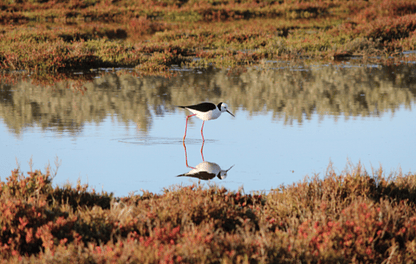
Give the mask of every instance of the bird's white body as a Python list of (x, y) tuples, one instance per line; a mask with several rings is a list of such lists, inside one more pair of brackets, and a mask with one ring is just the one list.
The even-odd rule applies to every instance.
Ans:
[(196, 166), (196, 167), (184, 175), (185, 176), (192, 176), (202, 172), (205, 172), (209, 174), (212, 174), (213, 176), (212, 178), (216, 176), (221, 172), (221, 168), (218, 164), (210, 162), (204, 161)]
[(204, 121), (212, 120), (216, 119), (221, 116), (221, 112), (222, 113), (218, 108), (216, 105), (214, 110), (212, 110), (205, 112), (200, 112), (200, 111), (189, 108), (186, 109), (188, 110), (194, 114), (200, 119)]
[(234, 166), (232, 166), (227, 170), (222, 170), (220, 166), (218, 164), (211, 162), (204, 161), (191, 170), (187, 173), (179, 175), (177, 176), (179, 177), (183, 176), (194, 177), (205, 180), (209, 180), (215, 178), (213, 177), (217, 177), (222, 180), (226, 178), (227, 176), (227, 172)]

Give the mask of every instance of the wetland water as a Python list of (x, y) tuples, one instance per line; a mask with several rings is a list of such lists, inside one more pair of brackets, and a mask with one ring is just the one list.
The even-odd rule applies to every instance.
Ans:
[[(67, 183), (76, 184), (78, 179), (99, 191), (113, 192), (117, 196), (124, 196), (142, 189), (157, 193), (173, 185), (188, 185), (199, 181), (197, 177), (177, 176), (191, 171), (193, 167), (209, 167), (215, 174), (203, 174), (208, 181), (235, 191), (242, 186), (246, 193), (257, 190), (264, 191), (301, 180), (307, 175), (324, 177), (331, 161), (336, 172), (342, 172), (350, 161), (354, 166), (360, 162), (369, 173), (382, 165), (386, 175), (393, 171), (415, 172), (416, 143), (415, 130), (416, 65), (412, 63), (389, 65), (343, 63), (339, 64), (295, 65), (282, 63), (265, 70), (250, 69), (246, 71), (232, 72), (222, 69), (177, 70), (177, 76), (171, 78), (134, 76), (125, 72), (108, 73), (96, 71), (90, 82), (81, 83), (87, 90), (83, 93), (66, 88), (73, 81), (62, 81), (48, 87), (36, 84), (28, 77), (11, 84), (2, 82), (0, 89), (0, 177), (4, 181), (16, 167), (16, 158), (23, 172), (30, 171), (28, 162), (32, 157), (34, 169), (44, 169), (49, 162), (54, 167), (55, 156), (62, 161), (53, 183), (60, 185)], [(185, 150), (182, 142), (187, 112), (174, 106), (194, 104), (202, 101), (226, 102), (236, 117), (226, 114), (216, 120), (206, 122), (204, 127), (205, 145), (202, 144), (200, 132), (202, 121), (194, 117), (190, 118)], [(222, 177), (215, 176), (222, 170)]]

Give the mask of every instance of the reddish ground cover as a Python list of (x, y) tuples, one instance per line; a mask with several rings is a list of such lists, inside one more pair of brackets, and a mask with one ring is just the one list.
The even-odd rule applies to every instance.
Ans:
[(216, 187), (204, 188), (200, 186), (176, 187), (166, 190), (161, 194), (145, 193), (126, 197), (114, 197), (110, 194), (89, 190), (87, 185), (52, 187), (50, 173), (30, 172), (26, 178), (16, 170), (5, 182), (1, 182), (0, 195), (0, 259), (12, 263), (42, 263), (46, 262), (105, 263), (115, 262), (132, 263), (288, 263), (300, 262), (315, 263), (321, 262), (356, 263), (370, 262), (413, 263), (416, 259), (416, 236), (415, 197), (416, 175), (391, 175), (386, 178), (381, 170), (371, 177), (358, 166), (338, 175), (330, 169), (323, 179), (314, 178), (273, 190), (269, 193), (245, 194)]
[(323, 59), (347, 58), (351, 56), (398, 56), (403, 51), (416, 49), (416, 5), (414, 1), (404, 0), (340, 1), (143, 1), (122, 0), (118, 1), (4, 1), (0, 1), (0, 22), (0, 68), (5, 70), (54, 71), (121, 66), (134, 67), (143, 73), (161, 72), (172, 65), (203, 66), (211, 64), (218, 66), (233, 66), (259, 63), (262, 59), (275, 60), (304, 57)]

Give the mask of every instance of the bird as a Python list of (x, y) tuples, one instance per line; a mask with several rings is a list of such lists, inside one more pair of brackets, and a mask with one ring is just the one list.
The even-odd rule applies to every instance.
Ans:
[(222, 170), (220, 166), (218, 164), (211, 162), (203, 161), (203, 162), (199, 164), (195, 167), (190, 167), (192, 170), (187, 173), (182, 174), (177, 176), (177, 177), (181, 177), (185, 176), (189, 177), (198, 178), (202, 180), (210, 180), (214, 178), (214, 177), (218, 177), (221, 181), (227, 177), (227, 172), (235, 165), (231, 166), (228, 170)]
[(185, 153), (186, 164), (186, 168), (187, 167), (192, 169), (187, 173), (182, 174), (177, 176), (177, 177), (181, 177), (185, 176), (194, 178), (198, 178), (202, 180), (210, 180), (214, 178), (215, 176), (219, 178), (221, 180), (225, 179), (227, 176), (227, 172), (235, 165), (231, 166), (228, 170), (222, 170), (220, 166), (217, 164), (212, 162), (208, 162), (204, 160), (203, 152), (204, 142), (202, 143), (201, 150), (201, 157), (203, 162), (202, 162), (195, 167), (189, 166), (188, 163), (186, 146), (184, 140), (183, 144)]
[(193, 114), (187, 116), (186, 118), (186, 122), (185, 133), (183, 139), (183, 141), (185, 141), (187, 130), (187, 125), (189, 117), (195, 116), (202, 120), (203, 120), (202, 126), (201, 129), (201, 133), (203, 141), (205, 141), (203, 133), (203, 129), (205, 121), (217, 119), (223, 112), (228, 112), (231, 116), (236, 117), (228, 110), (228, 106), (226, 103), (220, 102), (219, 104), (215, 105), (214, 103), (208, 102), (205, 102), (194, 105), (184, 106), (177, 106), (188, 110)]

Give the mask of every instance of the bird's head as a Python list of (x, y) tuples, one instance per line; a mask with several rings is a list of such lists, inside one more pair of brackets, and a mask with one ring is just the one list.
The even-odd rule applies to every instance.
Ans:
[(220, 102), (217, 106), (220, 111), (223, 112), (227, 112), (234, 117), (235, 117), (228, 109), (228, 105), (226, 103)]
[(222, 180), (224, 180), (227, 176), (227, 172), (233, 167), (235, 166), (233, 165), (227, 170), (222, 170), (218, 173), (217, 177)]

